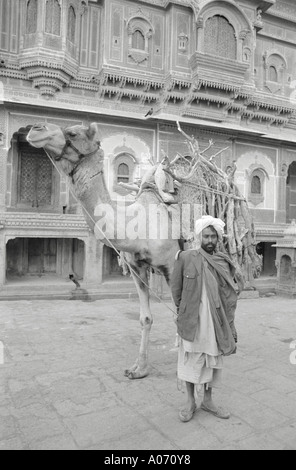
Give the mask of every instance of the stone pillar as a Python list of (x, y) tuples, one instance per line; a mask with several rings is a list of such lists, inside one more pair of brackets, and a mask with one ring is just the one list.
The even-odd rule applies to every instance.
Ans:
[(86, 241), (84, 238), (85, 246), (85, 264), (84, 283), (88, 286), (98, 287), (102, 284), (103, 276), (103, 262), (102, 264), (103, 256), (103, 244), (96, 240), (95, 236), (91, 233)]
[[(8, 148), (8, 135), (7, 122), (5, 114), (4, 106), (2, 106), (1, 99), (0, 95), (0, 213), (5, 212), (6, 208), (5, 202), (6, 182), (6, 163)], [(0, 83), (1, 86), (1, 80)]]
[(0, 289), (3, 287), (6, 281), (6, 238), (4, 234), (4, 227), (1, 223), (1, 219), (0, 222)]
[(277, 201), (275, 217), (275, 223), (281, 223), (285, 224), (287, 219), (287, 209), (286, 205), (287, 187), (288, 165), (283, 163), (280, 170), (280, 175), (276, 177), (277, 187), (277, 195), (276, 199)]
[(287, 182), (286, 177), (281, 176), (276, 178), (277, 182), (277, 202), (275, 216), (275, 223), (281, 224), (285, 224), (286, 223), (287, 215), (286, 200), (287, 188)]

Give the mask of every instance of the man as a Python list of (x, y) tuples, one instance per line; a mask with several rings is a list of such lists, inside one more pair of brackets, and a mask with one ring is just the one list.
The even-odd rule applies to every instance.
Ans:
[(204, 398), (202, 404), (202, 409), (222, 419), (230, 419), (230, 414), (213, 403), (212, 396), (212, 389), (218, 387), (220, 383), (223, 364), (223, 355), (227, 356), (235, 353), (237, 336), (234, 324), (234, 317), (237, 304), (237, 294), (234, 282), (235, 267), (226, 254), (216, 251), (218, 242), (222, 240), (225, 225), (223, 221), (209, 216), (205, 216), (196, 222), (196, 236), (199, 249), (181, 252), (177, 256), (172, 281), (172, 293), (177, 309), (177, 324), (180, 341), (178, 364), (178, 378), (186, 383), (187, 394), (188, 398), (186, 407), (180, 411), (179, 415), (181, 422), (187, 422), (191, 420), (197, 408), (195, 400), (195, 386), (198, 393), (204, 386)]

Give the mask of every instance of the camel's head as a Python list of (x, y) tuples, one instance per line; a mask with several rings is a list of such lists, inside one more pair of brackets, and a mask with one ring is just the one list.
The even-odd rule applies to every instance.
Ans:
[(99, 129), (97, 124), (95, 122), (88, 127), (79, 125), (63, 129), (56, 125), (47, 123), (42, 124), (37, 124), (33, 126), (27, 137), (27, 141), (34, 147), (39, 148), (43, 148), (48, 151), (51, 156), (56, 160), (64, 160), (73, 165), (77, 164), (82, 157), (86, 157), (92, 155), (97, 152), (100, 147)]

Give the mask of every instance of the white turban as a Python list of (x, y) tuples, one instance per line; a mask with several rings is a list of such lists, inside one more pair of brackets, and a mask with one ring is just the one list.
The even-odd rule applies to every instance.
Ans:
[(197, 220), (195, 227), (195, 232), (197, 236), (201, 235), (203, 231), (207, 228), (211, 226), (215, 229), (220, 240), (223, 237), (225, 224), (222, 220), (218, 218), (214, 218), (211, 216), (203, 216), (201, 219)]

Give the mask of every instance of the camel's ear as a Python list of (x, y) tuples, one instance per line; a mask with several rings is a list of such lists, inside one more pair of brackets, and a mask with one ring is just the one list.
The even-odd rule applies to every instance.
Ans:
[(95, 140), (100, 141), (100, 134), (99, 127), (97, 123), (91, 123), (86, 133), (88, 138), (91, 140)]

